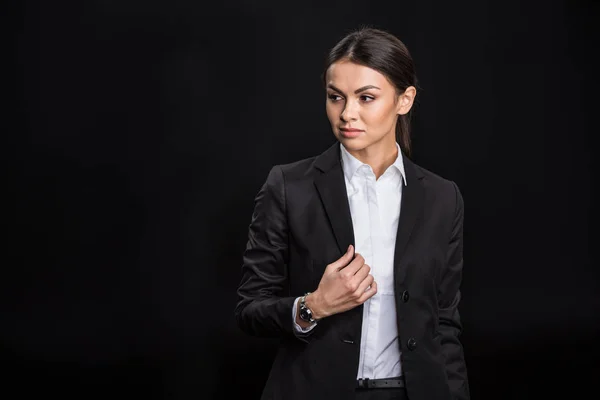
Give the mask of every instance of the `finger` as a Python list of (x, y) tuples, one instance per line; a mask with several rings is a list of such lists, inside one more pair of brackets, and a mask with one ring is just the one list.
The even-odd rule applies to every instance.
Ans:
[(354, 258), (347, 266), (343, 267), (343, 272), (349, 277), (351, 277), (364, 265), (365, 261), (364, 257), (359, 253), (356, 253), (356, 255)]
[(368, 276), (371, 270), (371, 269), (369, 265), (365, 263), (358, 270), (354, 275), (351, 280), (356, 280), (359, 284)]
[(345, 254), (337, 260), (330, 264), (329, 265), (330, 268), (337, 270), (343, 268), (351, 262), (354, 255), (354, 246), (350, 245), (347, 250)]
[(369, 274), (360, 282), (356, 291), (355, 290), (356, 297), (360, 299), (363, 294), (367, 291), (374, 281), (374, 279), (373, 275)]
[(359, 304), (362, 304), (367, 300), (377, 293), (377, 282), (373, 280), (369, 288), (365, 290), (359, 299)]

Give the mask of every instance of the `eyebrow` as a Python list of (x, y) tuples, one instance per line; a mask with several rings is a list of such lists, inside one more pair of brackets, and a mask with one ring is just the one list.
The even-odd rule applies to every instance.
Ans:
[[(381, 90), (380, 88), (373, 85), (366, 85), (354, 91), (355, 94), (357, 94), (370, 89), (376, 89)], [(340, 93), (344, 93), (333, 85), (332, 84), (328, 84), (328, 88), (330, 88)]]

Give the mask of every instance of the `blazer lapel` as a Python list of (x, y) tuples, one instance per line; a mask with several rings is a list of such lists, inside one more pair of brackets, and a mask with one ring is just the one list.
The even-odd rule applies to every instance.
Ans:
[(353, 227), (352, 222), (343, 172), (341, 165), (339, 143), (336, 143), (318, 157), (315, 162), (315, 167), (322, 171), (322, 174), (315, 179), (315, 185), (323, 204), (335, 237), (340, 253), (344, 254), (350, 244), (355, 245)]
[(403, 155), (407, 184), (403, 189), (398, 227), (395, 246), (394, 263), (395, 276), (396, 282), (403, 282), (406, 269), (400, 268), (400, 263), (405, 252), (406, 247), (416, 224), (421, 219), (424, 199), (424, 190), (421, 180), (424, 176), (407, 157)]
[[(354, 233), (343, 172), (340, 160), (340, 144), (336, 143), (318, 157), (315, 161), (315, 167), (323, 173), (315, 179), (315, 185), (323, 204), (338, 245), (341, 254), (345, 253), (350, 244), (355, 245)], [(403, 187), (400, 215), (398, 226), (395, 246), (394, 261), (395, 277), (397, 282), (402, 282), (404, 277), (405, 269), (400, 268), (402, 258), (415, 226), (421, 217), (424, 199), (424, 189), (421, 182), (423, 175), (407, 156), (403, 154), (407, 185)]]

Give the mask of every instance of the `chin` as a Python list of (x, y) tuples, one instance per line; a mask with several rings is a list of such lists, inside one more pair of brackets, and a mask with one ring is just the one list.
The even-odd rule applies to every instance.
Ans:
[(347, 150), (351, 150), (356, 151), (361, 150), (367, 147), (370, 143), (362, 138), (344, 138), (344, 137), (340, 135), (341, 136), (337, 136), (338, 141), (342, 143), (346, 148)]

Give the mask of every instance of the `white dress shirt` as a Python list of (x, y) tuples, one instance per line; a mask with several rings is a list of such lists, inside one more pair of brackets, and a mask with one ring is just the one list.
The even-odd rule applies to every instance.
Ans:
[[(375, 379), (396, 377), (402, 375), (396, 318), (393, 271), (395, 244), (398, 225), (403, 184), (407, 185), (401, 150), (397, 143), (398, 156), (394, 163), (376, 180), (375, 175), (371, 167), (355, 158), (341, 145), (341, 158), (353, 226), (355, 241), (355, 252), (360, 253), (371, 268), (371, 273), (377, 283), (378, 292), (364, 303), (359, 364), (357, 378), (366, 378)], [(295, 300), (292, 314), (297, 334), (306, 336), (317, 324), (304, 329), (295, 323), (297, 303), (299, 299)]]

